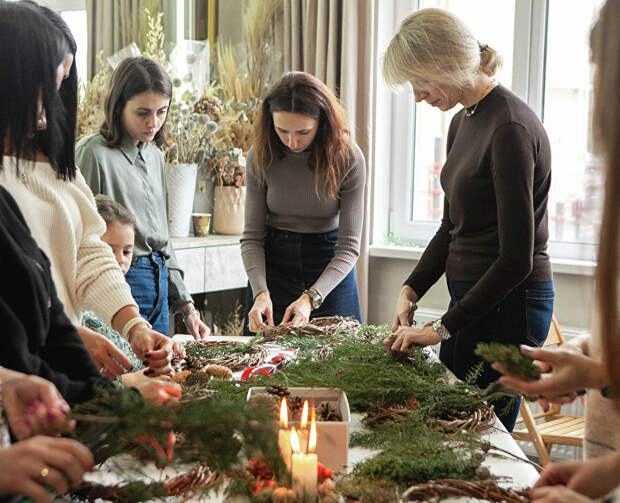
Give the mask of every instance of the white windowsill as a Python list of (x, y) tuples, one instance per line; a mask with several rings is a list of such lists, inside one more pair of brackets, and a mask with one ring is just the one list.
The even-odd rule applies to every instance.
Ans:
[[(374, 257), (413, 260), (418, 260), (426, 248), (420, 247), (400, 246), (392, 245), (371, 245), (369, 248), (369, 256)], [(593, 276), (596, 268), (596, 262), (590, 261), (555, 258), (551, 257), (552, 272), (556, 273), (587, 276)]]

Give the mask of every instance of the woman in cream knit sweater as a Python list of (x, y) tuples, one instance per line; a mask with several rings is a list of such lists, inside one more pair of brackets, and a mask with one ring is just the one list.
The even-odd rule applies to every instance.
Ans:
[[(4, 146), (0, 156), (0, 182), (16, 200), (35, 239), (51, 261), (52, 275), (66, 313), (74, 324), (78, 325), (81, 310), (89, 309), (129, 339), (133, 349), (140, 359), (149, 361), (150, 375), (168, 374), (170, 370), (171, 341), (151, 328), (140, 316), (136, 304), (110, 249), (100, 238), (107, 228), (98, 214), (92, 194), (74, 163), (74, 130), (66, 127), (58, 90), (74, 64), (72, 51), (66, 34), (55, 28), (53, 46), (56, 54), (54, 62), (38, 61), (36, 54), (25, 52), (17, 56), (3, 59), (2, 75), (16, 75), (15, 79), (3, 78), (0, 106), (5, 124), (0, 130), (0, 144)], [(122, 373), (123, 367), (132, 368), (123, 354), (102, 336), (78, 326), (82, 339), (101, 372), (110, 376)], [(28, 89), (22, 89), (19, 77), (34, 68), (42, 68), (48, 64), (54, 64), (58, 81), (42, 84), (39, 111), (32, 111), (37, 118), (35, 131), (29, 115)], [(65, 114), (74, 118), (77, 109), (64, 102)], [(9, 50), (13, 41), (6, 39), (2, 44), (3, 52)], [(71, 93), (77, 93), (77, 83), (73, 83)], [(28, 30), (28, 26), (18, 26), (14, 29)], [(15, 132), (9, 138), (7, 131)]]

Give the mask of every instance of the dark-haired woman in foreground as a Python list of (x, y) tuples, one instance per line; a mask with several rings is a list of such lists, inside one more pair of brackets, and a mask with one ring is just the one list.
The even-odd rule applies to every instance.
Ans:
[(361, 315), (354, 267), (359, 254), (364, 209), (365, 161), (361, 151), (351, 138), (344, 109), (330, 90), (317, 77), (301, 72), (291, 72), (286, 74), (273, 86), (264, 100), (255, 125), (254, 142), (247, 159), (247, 191), (244, 232), (241, 242), (243, 261), (249, 280), (246, 331), (255, 332), (278, 323), (307, 324), (312, 310), (314, 316), (340, 315), (353, 317), (361, 321)]

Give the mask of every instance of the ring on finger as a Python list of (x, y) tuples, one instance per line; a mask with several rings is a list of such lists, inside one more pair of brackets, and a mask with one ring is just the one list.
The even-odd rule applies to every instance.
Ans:
[(47, 477), (47, 476), (49, 473), (49, 468), (47, 467), (43, 467), (40, 472), (40, 476), (43, 478)]

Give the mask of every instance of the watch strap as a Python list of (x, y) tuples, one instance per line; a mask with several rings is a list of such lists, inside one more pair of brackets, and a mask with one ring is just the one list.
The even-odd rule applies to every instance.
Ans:
[(451, 334), (450, 333), (442, 324), (442, 320), (438, 319), (433, 322), (431, 326), (434, 332), (435, 331), (444, 341), (451, 338)]
[(312, 309), (314, 310), (318, 309), (321, 305), (323, 301), (322, 297), (319, 293), (315, 291), (310, 289), (306, 289), (301, 293), (308, 295), (311, 301)]

